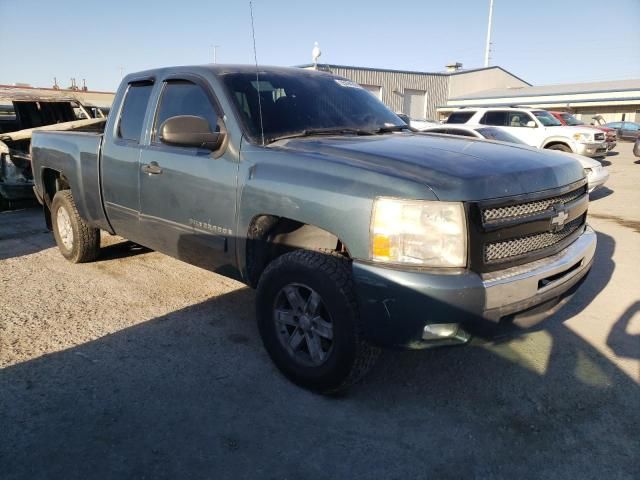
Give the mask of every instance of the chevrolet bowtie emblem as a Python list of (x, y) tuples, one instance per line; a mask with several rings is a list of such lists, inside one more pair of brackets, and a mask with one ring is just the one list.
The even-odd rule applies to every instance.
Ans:
[(557, 215), (551, 218), (551, 231), (556, 232), (560, 230), (564, 227), (565, 222), (569, 216), (567, 212), (563, 210), (558, 211), (556, 207)]

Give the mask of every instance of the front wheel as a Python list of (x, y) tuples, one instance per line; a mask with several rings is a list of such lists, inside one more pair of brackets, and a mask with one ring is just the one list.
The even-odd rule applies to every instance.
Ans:
[(299, 250), (280, 256), (270, 264), (260, 278), (257, 294), (257, 311), (258, 325), (265, 348), (276, 365), (290, 380), (303, 387), (323, 393), (334, 393), (344, 390), (364, 376), (374, 363), (380, 351), (362, 338), (359, 314), (348, 260), (334, 253)]
[(555, 144), (545, 148), (548, 148), (546, 149), (561, 151), (569, 153), (573, 152), (569, 146), (562, 144)]
[(97, 258), (100, 246), (100, 230), (89, 225), (80, 217), (70, 190), (61, 190), (56, 193), (52, 201), (51, 214), (53, 233), (58, 247), (63, 256), (72, 263), (80, 263), (93, 261)]

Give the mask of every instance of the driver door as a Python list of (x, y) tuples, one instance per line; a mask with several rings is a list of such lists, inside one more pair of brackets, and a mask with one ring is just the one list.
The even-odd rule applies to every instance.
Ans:
[(139, 171), (140, 187), (140, 218), (146, 245), (175, 257), (211, 270), (234, 264), (235, 238), (234, 228), (236, 188), (238, 163), (229, 152), (212, 152), (204, 148), (170, 145), (160, 142), (158, 131), (165, 120), (178, 115), (191, 115), (201, 117), (207, 120), (212, 131), (220, 131), (222, 124), (222, 113), (215, 98), (206, 83), (189, 78), (174, 78), (164, 81), (154, 120), (149, 145), (141, 151)]

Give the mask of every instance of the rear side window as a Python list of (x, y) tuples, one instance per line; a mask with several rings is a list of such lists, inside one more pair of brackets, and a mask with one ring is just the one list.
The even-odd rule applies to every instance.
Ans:
[(468, 122), (471, 118), (476, 112), (474, 111), (460, 111), (456, 112), (453, 112), (447, 119), (446, 123), (455, 124), (462, 124)]
[(198, 116), (204, 118), (208, 121), (211, 131), (219, 131), (218, 120), (219, 113), (212, 103), (209, 97), (202, 87), (192, 82), (180, 80), (166, 82), (163, 91), (155, 122), (155, 126), (154, 130), (156, 134), (163, 122), (172, 117), (182, 115)]
[(498, 126), (508, 126), (508, 111), (487, 111), (484, 115), (480, 120), (479, 124)]
[(143, 83), (134, 83), (130, 84), (125, 97), (117, 132), (119, 138), (139, 143), (146, 111), (153, 84), (148, 81)]

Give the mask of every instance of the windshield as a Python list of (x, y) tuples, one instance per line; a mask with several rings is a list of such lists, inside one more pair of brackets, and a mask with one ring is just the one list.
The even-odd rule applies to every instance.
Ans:
[(539, 121), (545, 126), (562, 126), (562, 123), (551, 114), (546, 111), (535, 111), (532, 112)]
[[(379, 129), (407, 128), (405, 123), (372, 94), (352, 81), (337, 77), (301, 71), (296, 73), (262, 72), (257, 82), (255, 73), (229, 73), (222, 76), (222, 80), (234, 102), (249, 137), (256, 143), (261, 143), (262, 131), (266, 143), (285, 137), (343, 130), (360, 133), (378, 133)], [(262, 112), (262, 123), (260, 117), (260, 108)]]
[(527, 145), (527, 144), (511, 134), (505, 131), (498, 128), (492, 127), (485, 127), (476, 129), (477, 132), (481, 134), (484, 138), (499, 141), (523, 145)]
[(581, 121), (576, 118), (571, 114), (567, 113), (562, 113), (561, 116), (568, 126), (575, 126), (584, 125), (584, 122)]

